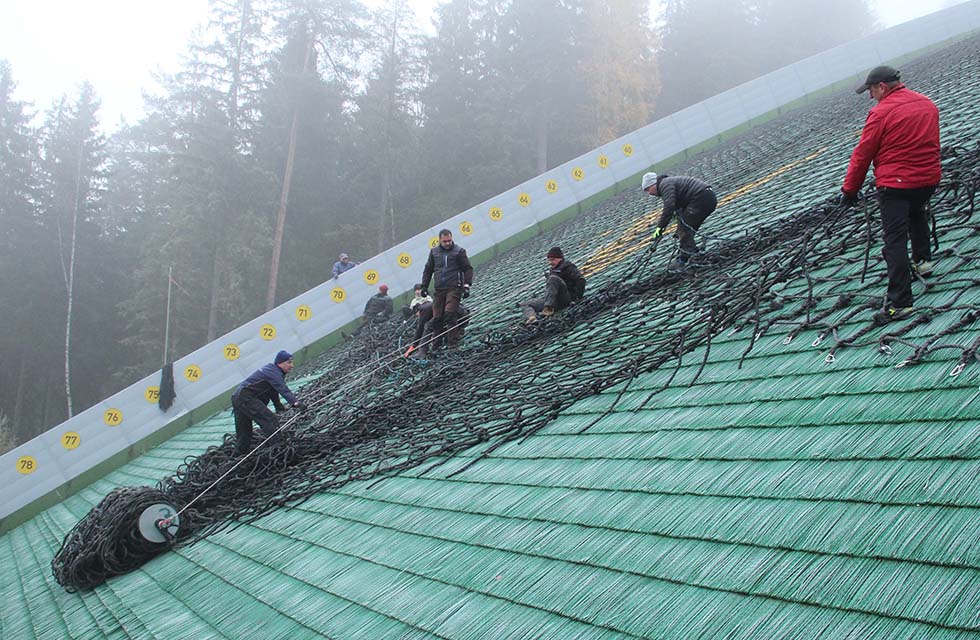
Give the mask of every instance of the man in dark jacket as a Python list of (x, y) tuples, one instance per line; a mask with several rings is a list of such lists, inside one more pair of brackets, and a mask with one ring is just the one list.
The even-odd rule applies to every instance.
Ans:
[(388, 291), (388, 287), (385, 283), (379, 286), (379, 292), (370, 298), (365, 305), (363, 315), (365, 322), (382, 321), (390, 317), (393, 312), (393, 300), (387, 295)]
[(842, 189), (842, 203), (850, 205), (855, 203), (869, 166), (873, 161), (879, 207), (881, 211), (884, 247), (882, 252), (886, 262), (889, 282), (885, 307), (873, 316), (876, 325), (906, 318), (914, 313), (908, 243), (911, 236), (912, 258), (915, 270), (924, 278), (932, 272), (928, 203), (941, 179), (939, 116), (937, 107), (928, 98), (905, 87), (900, 81), (900, 72), (889, 66), (878, 66), (870, 72), (865, 82), (856, 88), (858, 94), (868, 91), (877, 104), (869, 112), (859, 143), (852, 154)]
[(444, 325), (449, 327), (447, 338), (448, 345), (455, 348), (461, 338), (458, 328), (460, 300), (468, 297), (473, 277), (473, 270), (465, 250), (454, 243), (451, 230), (443, 229), (439, 231), (439, 244), (430, 251), (423, 273), (421, 294), (426, 295), (429, 284), (433, 282), (435, 290), (433, 298), (433, 333), (438, 334), (442, 333)]
[(275, 357), (274, 363), (270, 363), (255, 371), (238, 386), (232, 397), (232, 403), (236, 432), (236, 455), (243, 455), (250, 451), (253, 421), (258, 424), (263, 434), (271, 443), (278, 439), (279, 420), (276, 414), (269, 410), (268, 403), (272, 400), (277, 412), (285, 410), (279, 399), (280, 395), (294, 408), (302, 411), (306, 409), (306, 404), (300, 403), (285, 383), (285, 377), (293, 368), (292, 355), (284, 350), (280, 350)]
[(565, 260), (561, 247), (551, 247), (546, 256), (551, 268), (545, 272), (546, 284), (546, 293), (544, 299), (534, 299), (521, 303), (526, 324), (532, 324), (537, 321), (538, 313), (542, 316), (551, 316), (558, 310), (568, 307), (573, 302), (580, 300), (584, 295), (586, 281), (576, 266), (569, 261)]
[(676, 213), (678, 219), (676, 232), (680, 246), (680, 253), (672, 266), (680, 268), (685, 267), (690, 257), (699, 251), (693, 235), (717, 206), (717, 198), (709, 184), (695, 177), (659, 175), (653, 172), (648, 172), (642, 177), (641, 189), (652, 196), (660, 196), (663, 201), (663, 209), (656, 229), (653, 234), (653, 239), (658, 239)]

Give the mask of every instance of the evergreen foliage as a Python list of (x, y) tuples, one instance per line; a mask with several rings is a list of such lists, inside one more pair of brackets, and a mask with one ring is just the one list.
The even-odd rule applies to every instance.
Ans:
[[(775, 68), (876, 28), (865, 1), (668, 0), (657, 30), (642, 0), (446, 0), (437, 8), (429, 36), (403, 0), (390, 0), (372, 12), (355, 0), (212, 0), (208, 26), (190, 43), (180, 71), (160, 78), (161, 92), (146, 99), (146, 116), (104, 138), (98, 119), (99, 98), (86, 84), (50, 105), (36, 129), (33, 106), (14, 100), (15, 70), (0, 60), (0, 285), (4, 304), (0, 306), (0, 416), (0, 442), (20, 443), (264, 311), (268, 296), (277, 304), (324, 281), (340, 251), (360, 261), (456, 213), (663, 115)], [(169, 269), (174, 270), (169, 349), (163, 352)], [(269, 268), (278, 253), (277, 272)]]

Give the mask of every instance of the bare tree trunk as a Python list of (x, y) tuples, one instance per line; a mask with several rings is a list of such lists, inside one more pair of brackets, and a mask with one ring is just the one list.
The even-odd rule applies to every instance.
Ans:
[[(294, 112), (290, 130), (286, 162), (276, 224), (266, 301), (266, 310), (271, 310), (275, 304), (279, 265), (281, 254), (285, 220), (293, 170), (298, 132), (299, 105), (294, 106)], [(302, 73), (303, 77), (308, 72), (314, 45), (314, 39), (311, 34), (305, 55)]]
[(82, 175), (83, 144), (79, 144), (75, 179), (76, 183), (74, 203), (72, 214), (72, 223), (70, 247), (70, 255), (67, 272), (67, 304), (65, 329), (64, 364), (65, 387), (67, 410), (67, 417), (71, 418), (73, 414), (73, 406), (71, 388), (70, 363), (71, 345), (71, 334), (73, 303), (73, 288), (75, 268), (77, 241), (77, 224), (80, 206)]
[(543, 173), (547, 171), (548, 167), (548, 109), (543, 106), (537, 112), (535, 120), (536, 146), (537, 168), (538, 173)]
[(20, 363), (13, 412), (10, 416), (15, 445), (28, 439), (27, 426), (26, 428), (27, 420), (25, 414), (25, 402), (27, 383), (29, 377), (27, 364), (28, 359), (23, 355), (18, 359)]
[(210, 342), (217, 338), (217, 322), (218, 296), (220, 284), (220, 279), (221, 245), (219, 240), (214, 249), (214, 252), (211, 263), (211, 275), (210, 300), (207, 327), (207, 333), (206, 342)]

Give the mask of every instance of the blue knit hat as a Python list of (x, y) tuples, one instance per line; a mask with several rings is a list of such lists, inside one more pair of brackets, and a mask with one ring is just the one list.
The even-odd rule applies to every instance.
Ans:
[(292, 354), (285, 350), (280, 350), (275, 357), (274, 363), (277, 365), (283, 362), (289, 361), (293, 359)]

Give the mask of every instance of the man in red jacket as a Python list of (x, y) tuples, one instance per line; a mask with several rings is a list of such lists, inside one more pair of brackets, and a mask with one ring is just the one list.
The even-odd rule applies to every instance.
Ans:
[(870, 110), (859, 142), (852, 154), (842, 190), (842, 202), (849, 205), (855, 203), (869, 166), (873, 160), (878, 203), (881, 211), (884, 247), (882, 252), (886, 262), (889, 282), (885, 307), (873, 316), (877, 325), (906, 318), (914, 313), (911, 285), (912, 276), (908, 253), (908, 241), (911, 237), (913, 263), (917, 272), (924, 277), (930, 274), (932, 269), (929, 239), (929, 221), (928, 202), (941, 178), (938, 108), (928, 98), (905, 87), (899, 80), (900, 72), (889, 66), (878, 66), (870, 72), (865, 82), (856, 89), (857, 93), (870, 92), (870, 97), (878, 103)]

